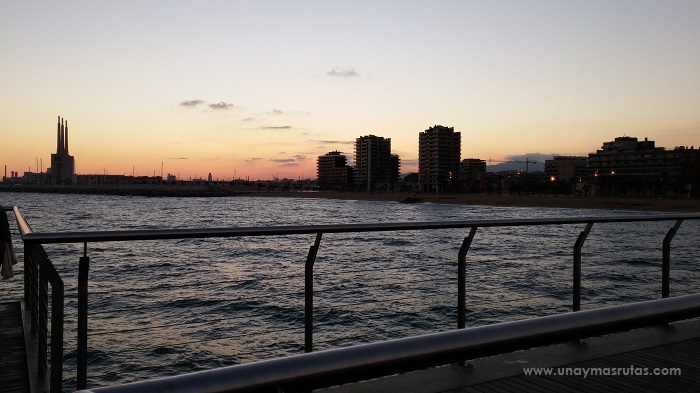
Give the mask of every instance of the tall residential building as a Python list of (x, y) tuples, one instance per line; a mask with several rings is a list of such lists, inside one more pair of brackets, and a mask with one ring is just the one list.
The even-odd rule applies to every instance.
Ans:
[(75, 161), (73, 156), (69, 155), (68, 144), (68, 123), (58, 115), (57, 132), (57, 150), (55, 154), (51, 154), (51, 166), (48, 170), (51, 175), (51, 180), (52, 184), (73, 184), (73, 179), (75, 172)]
[(355, 184), (360, 190), (373, 191), (391, 188), (393, 178), (398, 177), (398, 173), (394, 176), (392, 172), (391, 139), (373, 135), (369, 135), (356, 138), (355, 149)]
[(455, 132), (453, 127), (445, 127), (440, 125), (436, 125), (419, 134), (419, 180), (422, 192), (433, 192), (437, 193), (453, 191), (459, 179), (461, 148), (461, 136), (460, 132)]
[(353, 177), (353, 169), (347, 165), (347, 157), (337, 150), (318, 157), (317, 162), (317, 166), (318, 186), (320, 190), (346, 190), (352, 187)]
[(400, 165), (400, 159), (399, 155), (395, 154), (391, 154), (390, 158), (391, 162), (390, 171), (390, 180), (392, 184), (397, 184), (399, 181), (401, 163)]

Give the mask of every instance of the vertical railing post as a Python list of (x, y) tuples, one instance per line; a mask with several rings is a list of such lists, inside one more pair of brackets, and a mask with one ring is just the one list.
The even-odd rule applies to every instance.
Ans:
[(27, 245), (25, 242), (25, 273), (25, 296), (29, 299), (26, 299), (26, 305), (30, 312), (30, 329), (31, 333), (37, 333), (38, 321), (39, 314), (38, 313), (38, 293), (39, 289), (38, 278), (38, 268), (37, 257), (35, 251), (35, 247), (41, 247), (33, 244)]
[(24, 247), (24, 298), (25, 304), (28, 310), (32, 310), (33, 308), (31, 290), (32, 274), (32, 270), (30, 266), (31, 260), (29, 247), (25, 242)]
[(50, 365), (51, 363), (50, 389), (51, 393), (60, 393), (64, 390), (62, 389), (63, 377), (63, 355), (64, 299), (64, 288), (63, 281), (51, 265), (52, 274), (51, 289), (52, 299), (51, 303), (52, 307), (51, 324), (51, 354)]
[(304, 316), (305, 328), (304, 349), (306, 353), (312, 352), (313, 348), (313, 267), (320, 244), (322, 233), (318, 232), (314, 244), (310, 247), (305, 266), (305, 312)]
[(580, 311), (581, 293), (581, 249), (593, 225), (593, 222), (589, 222), (584, 230), (579, 235), (575, 244), (574, 249), (573, 276), (573, 290), (572, 311)]
[(87, 255), (87, 241), (84, 245), (84, 256), (80, 258), (79, 263), (78, 286), (78, 297), (77, 354), (77, 390), (81, 390), (86, 389), (87, 373), (87, 340), (88, 318), (88, 286), (89, 264), (89, 258)]
[(471, 227), (468, 236), (463, 241), (458, 254), (458, 329), (462, 329), (466, 327), (466, 256), (478, 227)]
[(43, 267), (38, 267), (39, 272), (38, 277), (39, 281), (38, 286), (37, 311), (38, 311), (37, 330), (38, 367), (39, 374), (43, 376), (49, 372), (47, 359), (48, 349), (48, 281), (47, 272), (44, 271)]
[(663, 241), (663, 248), (662, 252), (663, 256), (662, 269), (662, 298), (666, 298), (670, 296), (670, 244), (673, 238), (674, 237), (683, 221), (682, 219), (678, 219), (672, 228), (670, 228), (665, 237)]

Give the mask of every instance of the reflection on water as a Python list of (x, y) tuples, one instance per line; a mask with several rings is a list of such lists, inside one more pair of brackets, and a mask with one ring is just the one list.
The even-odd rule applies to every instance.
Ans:
[[(89, 244), (90, 268), (88, 387), (139, 380), (303, 352), (304, 261), (315, 235), (227, 239), (193, 239)], [(459, 247), (468, 230), (406, 231), (324, 235), (315, 265), (314, 288), (314, 349), (325, 349), (456, 328), (456, 263)], [(313, 199), (268, 198), (154, 198), (78, 195), (4, 193), (3, 204), (17, 204), (36, 232), (58, 231), (391, 222), (642, 214), (637, 212), (473, 206)], [(538, 227), (479, 228), (467, 258), (467, 324), (472, 326), (570, 311), (573, 244), (585, 225)], [(673, 223), (595, 224), (583, 249), (582, 309), (660, 297), (661, 241)], [(75, 387), (75, 322), (77, 267), (83, 244), (47, 245), (46, 250), (66, 283), (66, 390)], [(672, 245), (672, 296), (697, 291), (699, 277), (693, 262), (698, 260), (699, 222), (684, 222)], [(21, 274), (15, 280), (3, 283), (3, 295), (21, 291)]]

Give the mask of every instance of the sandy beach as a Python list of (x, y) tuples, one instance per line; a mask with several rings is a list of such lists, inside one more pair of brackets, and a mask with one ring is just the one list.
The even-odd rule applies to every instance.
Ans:
[(591, 197), (558, 196), (508, 195), (476, 195), (418, 194), (414, 195), (393, 193), (315, 192), (240, 192), (239, 196), (274, 197), (310, 198), (324, 198), (350, 200), (405, 201), (410, 195), (412, 203), (435, 203), (496, 206), (511, 207), (542, 207), (592, 209), (609, 209), (672, 212), (689, 212), (700, 213), (700, 199), (662, 199), (640, 198), (613, 198)]

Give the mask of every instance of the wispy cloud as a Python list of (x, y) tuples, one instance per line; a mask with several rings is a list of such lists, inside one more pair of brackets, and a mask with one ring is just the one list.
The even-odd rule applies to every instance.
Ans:
[(271, 126), (259, 127), (259, 129), (266, 130), (279, 130), (290, 129), (294, 127), (287, 125), (283, 126)]
[(167, 159), (171, 160), (186, 160), (189, 158), (185, 157), (171, 157)]
[[(307, 159), (307, 155), (298, 154), (288, 158), (283, 158), (269, 159), (269, 161), (277, 164), (281, 167), (296, 167), (300, 165), (299, 162)], [(285, 154), (283, 151), (277, 154)]]
[(210, 108), (216, 110), (226, 110), (235, 105), (228, 103), (222, 101), (222, 102), (210, 104), (209, 105)]
[(245, 160), (245, 162), (250, 163), (254, 163), (263, 159), (264, 158), (258, 157), (252, 157), (250, 158)]
[(202, 100), (196, 99), (198, 100), (190, 100), (182, 101), (179, 105), (179, 106), (190, 107), (194, 107), (200, 105), (204, 103), (204, 101)]
[(310, 112), (295, 110), (291, 111), (287, 111), (279, 109), (274, 109), (272, 110), (267, 112), (261, 113), (261, 115), (270, 116), (310, 116), (311, 114)]
[(360, 76), (358, 72), (352, 67), (334, 67), (334, 68), (326, 73), (327, 76), (336, 77), (358, 77)]
[(355, 143), (355, 141), (349, 141), (329, 140), (316, 140), (318, 141), (313, 141), (311, 142), (315, 142), (327, 144), (344, 144), (351, 145)]

